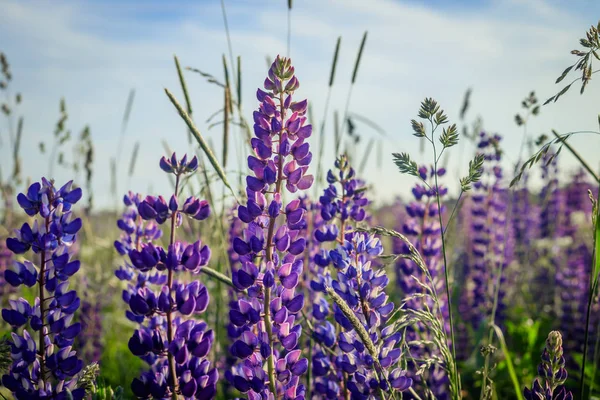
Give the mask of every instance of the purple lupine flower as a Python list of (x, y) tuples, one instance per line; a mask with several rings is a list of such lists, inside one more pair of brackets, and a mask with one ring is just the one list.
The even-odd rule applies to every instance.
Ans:
[[(131, 260), (132, 255), (138, 254), (144, 247), (161, 238), (162, 231), (154, 220), (145, 221), (138, 212), (138, 207), (142, 200), (142, 195), (130, 192), (123, 197), (123, 202), (126, 207), (121, 219), (117, 220), (117, 227), (122, 231), (119, 239), (114, 242), (115, 249), (123, 258), (122, 263), (115, 272), (115, 276), (120, 280), (128, 282), (127, 287), (122, 293), (122, 298), (128, 306), (131, 298), (137, 294), (139, 290), (149, 285), (164, 285), (167, 281), (167, 277), (157, 271), (142, 271), (134, 266)], [(126, 318), (140, 325), (139, 329), (146, 330), (147, 336), (152, 336), (152, 330), (166, 327), (163, 315), (156, 315), (152, 320), (146, 320), (144, 316), (136, 315), (128, 308), (125, 312)], [(141, 357), (151, 366), (156, 362), (157, 356), (151, 352)]]
[(77, 387), (75, 377), (82, 368), (82, 363), (71, 346), (81, 329), (80, 323), (73, 323), (74, 313), (79, 308), (80, 300), (75, 290), (69, 290), (69, 278), (79, 270), (80, 262), (71, 258), (70, 249), (82, 224), (79, 218), (73, 219), (71, 208), (82, 196), (81, 188), (72, 189), (72, 180), (59, 189), (55, 189), (54, 183), (43, 178), (41, 182), (32, 184), (26, 194), (19, 194), (17, 198), (19, 204), (30, 217), (39, 216), (32, 225), (25, 223), (15, 232), (17, 236), (6, 239), (6, 246), (15, 254), (27, 254), (31, 249), (38, 259), (34, 261), (15, 262), (11, 269), (7, 269), (4, 275), (7, 282), (16, 287), (23, 285), (37, 288), (38, 294), (32, 305), (23, 298), (9, 301), (10, 308), (1, 310), (3, 319), (13, 327), (11, 344), (12, 366), (2, 378), (2, 384), (18, 399), (68, 398), (69, 394), (75, 399), (83, 399), (86, 390)]
[[(593, 187), (587, 182), (583, 171), (579, 171), (573, 178), (571, 183), (564, 190), (564, 215), (565, 221), (561, 227), (562, 233), (570, 242), (567, 247), (562, 253), (564, 258), (558, 263), (555, 280), (560, 299), (558, 314), (561, 330), (565, 335), (564, 347), (568, 354), (583, 352), (585, 337), (585, 330), (580, 322), (585, 320), (586, 313), (592, 262), (592, 249), (579, 235), (581, 224), (591, 224), (590, 203), (586, 192)], [(596, 301), (593, 305), (596, 312), (592, 312), (591, 328), (597, 326), (599, 305)], [(567, 357), (569, 368), (573, 368), (577, 366), (572, 357)], [(595, 334), (591, 334), (588, 348), (593, 348), (593, 338)], [(582, 221), (577, 221), (578, 217)]]
[[(4, 276), (5, 271), (10, 268), (10, 266), (13, 262), (12, 252), (7, 248), (5, 242), (5, 238), (0, 238), (0, 276)], [(8, 296), (15, 291), (12, 286), (7, 283), (3, 278), (0, 282), (0, 298), (4, 302), (8, 302)]]
[[(434, 180), (436, 173), (439, 178), (445, 175), (446, 170), (440, 167), (437, 171), (422, 165), (418, 170), (422, 183), (417, 183), (412, 190), (414, 198), (405, 208), (406, 214), (400, 229), (420, 253), (432, 279), (431, 283), (438, 296), (441, 315), (445, 323), (445, 329), (449, 334), (448, 315), (448, 304), (445, 289), (445, 278), (443, 270), (441, 228), (439, 221), (439, 210), (436, 200), (437, 192), (434, 185), (429, 183)], [(402, 258), (396, 262), (397, 283), (406, 299), (406, 307), (417, 310), (423, 308), (422, 299), (413, 296), (426, 292), (421, 284), (430, 280), (415, 262)], [(447, 376), (441, 367), (437, 365), (431, 368), (426, 378), (428, 388), (437, 399), (445, 399), (449, 398), (448, 386), (449, 382)], [(409, 327), (406, 332), (406, 340), (411, 341), (427, 339), (430, 334), (420, 323)], [(418, 346), (411, 346), (410, 350), (414, 357), (424, 358), (433, 350)], [(406, 243), (397, 239), (393, 242), (395, 254), (406, 254), (410, 251)], [(438, 188), (440, 199), (444, 198), (448, 191), (446, 187), (439, 183)], [(417, 384), (421, 381), (422, 377), (410, 374)], [(427, 300), (431, 309), (437, 308), (433, 301)], [(442, 216), (446, 212), (446, 206), (442, 205)], [(413, 363), (409, 360), (409, 365), (416, 367)]]
[[(313, 356), (314, 375), (325, 377), (315, 389), (318, 393), (336, 392), (340, 389), (326, 383), (334, 380), (338, 370), (348, 378), (342, 380), (352, 398), (371, 398), (393, 390), (404, 391), (412, 386), (412, 380), (398, 365), (401, 354), (400, 344), (402, 337), (400, 332), (395, 332), (394, 324), (387, 324), (388, 319), (392, 314), (394, 307), (385, 291), (389, 281), (383, 268), (373, 268), (372, 260), (382, 253), (383, 248), (379, 239), (372, 235), (356, 233), (346, 233), (344, 243), (330, 252), (331, 261), (337, 272), (336, 278), (325, 284), (334, 290), (354, 313), (372, 341), (378, 354), (374, 355), (368, 350), (369, 344), (363, 342), (355, 328), (336, 303), (333, 307), (333, 317), (342, 329), (336, 339), (340, 352), (333, 362), (320, 352)], [(313, 337), (323, 345), (330, 347), (334, 332), (332, 327), (315, 331)]]
[(529, 388), (524, 388), (524, 395), (526, 400), (573, 400), (572, 392), (566, 390), (563, 385), (567, 378), (567, 372), (565, 368), (565, 359), (563, 355), (562, 338), (560, 332), (556, 331), (550, 332), (546, 341), (546, 346), (542, 354), (542, 360), (538, 367), (538, 372), (539, 378), (535, 379), (531, 389)]
[[(559, 187), (558, 172), (558, 158), (556, 153), (548, 152), (543, 156), (541, 164), (541, 175), (543, 186), (538, 196), (540, 206), (539, 213), (538, 232), (532, 236), (539, 238), (538, 245), (533, 257), (538, 260), (547, 260), (547, 265), (541, 265), (536, 270), (531, 283), (530, 288), (536, 300), (534, 305), (543, 312), (556, 315), (553, 308), (557, 285), (555, 283), (556, 272), (559, 268), (560, 260), (560, 253), (557, 244), (563, 234), (563, 224), (561, 217), (564, 213), (564, 194)], [(515, 214), (515, 218), (525, 215), (536, 215), (531, 212), (527, 214)], [(526, 265), (527, 260), (520, 260), (522, 265)]]
[[(355, 171), (349, 164), (347, 156), (341, 155), (335, 162), (336, 172), (329, 170), (327, 176), (328, 188), (325, 189), (323, 194), (319, 199), (321, 207), (321, 215), (324, 221), (329, 222), (335, 218), (339, 219), (341, 234), (345, 234), (344, 228), (346, 221), (350, 219), (356, 223), (365, 220), (367, 215), (365, 208), (368, 204), (368, 200), (365, 196), (365, 187), (363, 182), (355, 178)], [(337, 237), (332, 230), (337, 230), (329, 225), (322, 231), (316, 231), (315, 235), (320, 242), (334, 241)], [(335, 184), (339, 183), (339, 189)]]
[[(331, 273), (329, 269), (331, 262), (330, 256), (335, 244), (344, 244), (345, 235), (353, 231), (358, 223), (367, 219), (368, 215), (365, 209), (369, 202), (366, 196), (366, 188), (363, 181), (357, 178), (347, 156), (343, 154), (335, 162), (335, 169), (328, 171), (327, 180), (329, 184), (324, 190), (317, 203), (312, 204), (311, 211), (312, 216), (311, 225), (309, 266), (310, 282), (309, 298), (312, 309), (310, 313), (314, 318), (314, 328), (311, 336), (315, 341), (312, 360), (314, 374), (312, 392), (325, 396), (338, 395), (343, 392), (343, 396), (349, 396), (350, 392), (345, 380), (341, 360), (344, 355), (338, 347), (338, 341), (335, 332), (340, 323), (334, 320), (335, 325), (326, 320), (333, 310), (321, 292), (332, 283)], [(341, 385), (331, 383), (335, 381), (345, 382)], [(371, 261), (372, 265), (377, 259), (373, 258)], [(338, 253), (332, 253), (338, 258)]]
[(502, 185), (502, 170), (499, 164), (502, 155), (499, 147), (500, 135), (491, 135), (481, 132), (477, 150), (484, 155), (487, 162), (482, 180), (474, 184), (474, 192), (471, 198), (471, 235), (467, 247), (467, 261), (465, 265), (465, 279), (472, 282), (472, 290), (464, 292), (461, 301), (460, 312), (464, 322), (468, 322), (474, 330), (478, 329), (484, 317), (490, 314), (493, 307), (497, 269), (501, 268), (495, 323), (499, 325), (504, 320), (505, 306), (504, 302), (507, 276), (504, 271), (513, 259), (514, 253), (514, 242), (511, 234), (512, 230), (507, 215), (508, 194), (506, 189)]
[(81, 349), (82, 355), (82, 359), (88, 364), (100, 361), (103, 346), (101, 338), (102, 336), (102, 321), (101, 310), (102, 312), (101, 302), (97, 300), (92, 303), (89, 299), (84, 299), (81, 304), (81, 311), (80, 315), (81, 331), (79, 338), (78, 348)]
[[(229, 226), (227, 244), (228, 242), (227, 255), (229, 260), (229, 264), (233, 270), (239, 269), (240, 257), (233, 248), (233, 242), (234, 238), (241, 236), (243, 232), (244, 224), (236, 215), (237, 207), (233, 207), (228, 214)], [(219, 369), (224, 371), (225, 380), (221, 383), (224, 393), (227, 398), (234, 397), (232, 393), (234, 389), (233, 382), (233, 376), (232, 371), (238, 359), (231, 354), (231, 350), (222, 355), (219, 364)], [(226, 325), (228, 343), (228, 347), (232, 345), (236, 339), (240, 337), (242, 330), (230, 321)], [(229, 299), (228, 308), (236, 307), (238, 299), (236, 291), (232, 289), (228, 289), (228, 296)]]
[[(117, 276), (127, 279), (133, 278), (133, 269), (137, 274), (137, 283), (122, 294), (129, 307), (128, 317), (141, 324), (129, 340), (129, 349), (133, 354), (142, 358), (151, 365), (151, 369), (132, 381), (131, 389), (137, 398), (161, 398), (182, 396), (187, 399), (207, 399), (215, 397), (218, 374), (206, 357), (214, 340), (214, 334), (203, 321), (195, 318), (205, 311), (209, 300), (208, 291), (198, 279), (189, 283), (174, 280), (175, 273), (184, 272), (197, 275), (203, 266), (207, 265), (210, 258), (210, 249), (199, 241), (192, 244), (186, 244), (175, 240), (175, 229), (181, 225), (184, 216), (197, 220), (203, 220), (209, 216), (210, 210), (206, 201), (191, 197), (180, 207), (177, 197), (181, 176), (195, 171), (198, 165), (196, 157), (189, 161), (186, 156), (179, 160), (175, 154), (168, 160), (163, 157), (160, 163), (161, 169), (175, 175), (175, 192), (167, 201), (162, 196), (141, 198), (136, 196), (125, 197), (125, 205), (135, 205), (138, 211), (131, 210), (118, 225), (125, 232), (120, 241), (115, 243), (117, 250), (124, 250), (132, 263), (117, 271)], [(168, 247), (157, 246), (151, 241), (161, 236), (153, 221), (160, 225), (167, 221), (171, 222), (171, 233)], [(151, 222), (143, 225), (139, 219)]]
[(240, 295), (238, 301), (230, 306), (230, 319), (239, 334), (229, 351), (242, 361), (232, 370), (232, 384), (252, 400), (264, 398), (304, 399), (305, 389), (298, 379), (307, 371), (308, 362), (297, 350), (302, 328), (297, 317), (304, 304), (304, 294), (295, 292), (303, 272), (303, 261), (301, 257), (306, 247), (306, 239), (299, 234), (306, 226), (306, 211), (299, 200), (293, 200), (286, 204), (282, 202), (283, 186), (290, 193), (308, 189), (312, 184), (314, 178), (306, 173), (312, 157), (307, 140), (313, 128), (306, 123), (307, 100), (293, 102), (292, 95), (299, 86), (290, 59), (278, 56), (273, 63), (264, 84), (266, 91), (258, 89), (257, 98), (261, 103), (258, 110), (254, 112), (254, 137), (251, 142), (255, 154), (248, 157), (248, 166), (253, 173), (246, 178), (247, 205), (238, 207), (238, 217), (246, 225), (241, 235), (233, 239), (233, 248), (240, 258), (239, 266), (232, 266), (232, 280), (239, 290), (246, 290), (247, 296)]

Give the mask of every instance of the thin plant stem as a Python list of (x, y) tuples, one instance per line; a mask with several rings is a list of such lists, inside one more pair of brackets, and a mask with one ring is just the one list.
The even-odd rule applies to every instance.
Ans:
[(518, 400), (524, 400), (521, 391), (521, 386), (514, 368), (511, 357), (502, 332), (500, 328), (496, 325), (492, 323), (492, 328), (496, 335), (500, 343), (503, 354), (504, 353), (508, 371), (515, 390), (516, 395)]
[(446, 226), (444, 229), (444, 232), (445, 234), (452, 220), (457, 209), (463, 194), (464, 194), (464, 190), (461, 189), (461, 190), (454, 206), (451, 213)]
[[(442, 211), (438, 180), (437, 165), (438, 163), (437, 150), (435, 145), (434, 136), (435, 129), (433, 127), (433, 122), (431, 122), (432, 126), (431, 138), (434, 154), (434, 177), (436, 193), (436, 197), (438, 208), (438, 216), (440, 227), (444, 268), (445, 287), (448, 305), (448, 312), (450, 328), (450, 333), (452, 345), (452, 356), (455, 361), (456, 359), (455, 340), (451, 294), (447, 258), (445, 240), (445, 233), (442, 216)], [(455, 392), (460, 393), (460, 381), (456, 364), (453, 365), (454, 371), (454, 376), (456, 380), (453, 384)]]
[(233, 76), (236, 76), (234, 62), (233, 54), (232, 45), (229, 28), (228, 23), (227, 15), (224, 0), (221, 0), (221, 5), (224, 24), (227, 41), (230, 61), (231, 63)]
[[(40, 320), (44, 321), (45, 314), (44, 303), (46, 300), (44, 291), (46, 268), (46, 252), (45, 245), (41, 252), (41, 260), (39, 278), (38, 282), (39, 286)], [(40, 373), (41, 387), (45, 387), (46, 375), (45, 367), (46, 355), (46, 350), (44, 337), (46, 335), (44, 331), (47, 328), (41, 327), (39, 335), (39, 349)], [(50, 222), (50, 217), (46, 217), (45, 222), (46, 232), (50, 232), (49, 228)]]
[(594, 350), (594, 360), (592, 373), (591, 380), (590, 393), (593, 393), (595, 388), (595, 382), (597, 373), (598, 363), (598, 362), (600, 358), (600, 322), (597, 326), (596, 334), (596, 338)]
[(590, 174), (594, 179), (598, 183), (600, 183), (600, 178), (594, 171), (590, 166), (582, 157), (572, 146), (568, 144), (566, 140), (561, 140), (562, 138), (556, 131), (552, 130), (553, 135), (560, 140), (560, 143), (564, 145), (571, 153)]
[[(585, 378), (585, 374), (588, 349), (589, 334), (592, 306), (594, 298), (594, 293), (597, 288), (598, 280), (598, 271), (600, 260), (600, 255), (599, 251), (600, 247), (600, 204), (596, 204), (596, 214), (594, 230), (594, 245), (592, 271), (589, 278), (590, 280), (587, 307), (583, 352), (582, 369), (580, 380), (580, 398), (584, 400)], [(599, 200), (600, 198), (600, 186), (597, 191)]]
[[(169, 350), (168, 355), (169, 369), (172, 382), (172, 400), (178, 400), (178, 395), (179, 387), (177, 379), (175, 362), (173, 354)], [(171, 306), (170, 307), (166, 314), (167, 320), (167, 333), (168, 343), (171, 344), (174, 338), (173, 325), (173, 318)], [(175, 239), (176, 222), (178, 213), (176, 211), (172, 213), (171, 220), (171, 227), (169, 244), (172, 246)], [(173, 285), (173, 268), (168, 268), (168, 279), (167, 283), (169, 291), (169, 303), (174, 304), (172, 297)], [(176, 173), (175, 188), (174, 193), (177, 198), (180, 180), (180, 175)]]
[(291, 16), (292, 4), (292, 0), (288, 0), (288, 4), (287, 21), (288, 25), (287, 38), (287, 56), (288, 58), (292, 55), (290, 55), (291, 51)]

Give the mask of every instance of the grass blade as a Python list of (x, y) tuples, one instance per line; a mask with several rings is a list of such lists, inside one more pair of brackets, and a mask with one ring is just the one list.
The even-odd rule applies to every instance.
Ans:
[(365, 31), (360, 45), (359, 50), (355, 64), (352, 76), (351, 84), (355, 83), (362, 56), (366, 42), (368, 33), (369, 32)]
[[(179, 79), (182, 89), (186, 103), (187, 113), (191, 116), (193, 112), (186, 83), (183, 74), (179, 61), (176, 55), (174, 55), (174, 59)], [(191, 144), (192, 142), (192, 136), (190, 132), (188, 132), (188, 143)]]
[[(368, 34), (368, 31), (365, 31), (363, 35), (357, 56), (354, 67), (351, 82), (350, 88), (347, 97), (343, 117), (341, 122), (342, 126), (339, 130), (343, 132), (345, 128), (347, 122), (349, 107), (353, 89), (362, 57)], [(339, 145), (341, 144), (341, 140), (336, 147), (336, 155), (339, 151)]]
[(369, 157), (375, 143), (375, 138), (371, 138), (368, 143), (359, 166), (358, 172), (362, 175), (366, 166), (366, 164), (369, 159)]
[(134, 171), (136, 163), (139, 150), (139, 141), (135, 141), (137, 142), (134, 145), (134, 146), (130, 160), (129, 169), (128, 173), (129, 177), (133, 176)]
[(165, 88), (165, 92), (196, 139), (206, 156), (225, 186), (229, 189), (231, 193), (238, 202), (237, 197), (224, 172), (216, 158), (192, 120), (173, 95), (169, 90)]
[(493, 323), (492, 327), (500, 343), (502, 351), (505, 357), (506, 362), (508, 371), (515, 390), (515, 394), (518, 400), (524, 400), (520, 383), (519, 383), (517, 375), (509, 352), (502, 332), (500, 328)]
[[(337, 40), (333, 58), (331, 68), (328, 86), (328, 90), (325, 105), (324, 112), (319, 131), (319, 147), (317, 165), (317, 171), (315, 191), (318, 192), (320, 183), (322, 182), (323, 172), (323, 161), (325, 142), (325, 127), (328, 113), (332, 89), (334, 81), (338, 58), (341, 41), (341, 35)], [(334, 125), (337, 127), (337, 120)], [(310, 121), (314, 121), (312, 117)]]

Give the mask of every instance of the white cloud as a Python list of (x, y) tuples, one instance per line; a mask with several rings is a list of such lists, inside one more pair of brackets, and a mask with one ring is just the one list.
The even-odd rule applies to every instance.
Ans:
[[(321, 119), (333, 50), (338, 34), (343, 37), (331, 109), (343, 110), (354, 61), (363, 30), (370, 31), (350, 109), (376, 121), (388, 132), (382, 173), (371, 162), (365, 177), (374, 184), (380, 199), (407, 192), (412, 180), (400, 176), (391, 162), (390, 151), (418, 152), (418, 142), (410, 133), (410, 123), (425, 95), (435, 97), (456, 121), (465, 88), (474, 87), (470, 117), (483, 116), (486, 128), (503, 133), (509, 155), (517, 153), (522, 133), (512, 120), (523, 97), (534, 88), (542, 100), (559, 89), (552, 82), (573, 57), (568, 54), (590, 23), (589, 18), (546, 2), (494, 1), (487, 6), (474, 9), (461, 8), (449, 10), (385, 0), (366, 2), (357, 0), (328, 2), (314, 0), (296, 4), (292, 16), (292, 54), (302, 86), (300, 95), (310, 97), (317, 118)], [(26, 174), (38, 179), (48, 162), (38, 156), (37, 142), (50, 136), (58, 115), (58, 100), (63, 95), (68, 103), (71, 126), (75, 131), (90, 123), (96, 148), (94, 195), (103, 206), (112, 205), (109, 191), (109, 161), (119, 140), (120, 124), (129, 89), (136, 88), (136, 99), (125, 142), (124, 155), (131, 151), (134, 141), (142, 141), (139, 163), (130, 188), (144, 192), (151, 186), (158, 191), (168, 190), (167, 178), (157, 179), (157, 161), (163, 151), (160, 141), (165, 138), (171, 147), (183, 153), (187, 148), (186, 130), (162, 90), (167, 86), (182, 100), (171, 54), (177, 53), (182, 63), (222, 76), (221, 54), (228, 52), (218, 1), (189, 7), (182, 13), (165, 6), (140, 11), (132, 3), (104, 4), (57, 2), (5, 2), (0, 19), (0, 37), (8, 38), (2, 46), (13, 66), (14, 88), (24, 93), (25, 135), (22, 147)], [(266, 71), (265, 56), (286, 52), (287, 15), (285, 7), (266, 2), (260, 6), (238, 3), (227, 3), (234, 53), (242, 56), (244, 107), (248, 118), (255, 104), (254, 91), (262, 82)], [(557, 104), (543, 108), (541, 116), (532, 122), (529, 132), (536, 134), (554, 127), (560, 131), (597, 129), (596, 112), (592, 100), (600, 91), (593, 81), (585, 96), (580, 97), (574, 89)], [(220, 91), (193, 73), (186, 73), (198, 124), (220, 153), (220, 133), (217, 128), (208, 131), (204, 120), (223, 103)], [(600, 141), (589, 135), (572, 141), (595, 166), (600, 162), (596, 149)], [(6, 147), (0, 149), (2, 171), (10, 168)], [(127, 178), (120, 178), (119, 192), (127, 190)], [(467, 164), (454, 158), (450, 170)], [(325, 150), (329, 163), (334, 157), (330, 144)], [(377, 135), (362, 126), (361, 132), (369, 137)], [(64, 172), (56, 177), (64, 181), (69, 173)]]

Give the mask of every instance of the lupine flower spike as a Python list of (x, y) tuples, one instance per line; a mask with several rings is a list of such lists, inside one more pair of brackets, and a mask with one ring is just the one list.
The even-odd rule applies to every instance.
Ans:
[(17, 198), (19, 204), (29, 217), (36, 217), (34, 224), (24, 223), (14, 237), (7, 239), (6, 245), (14, 254), (36, 256), (29, 260), (15, 261), (11, 269), (5, 270), (5, 280), (15, 288), (22, 285), (35, 288), (37, 295), (32, 304), (23, 298), (9, 301), (10, 308), (1, 310), (3, 319), (13, 327), (11, 346), (12, 364), (7, 374), (2, 377), (2, 384), (11, 391), (16, 399), (83, 399), (86, 390), (77, 387), (75, 376), (82, 370), (82, 363), (71, 346), (81, 329), (81, 325), (73, 322), (74, 315), (80, 305), (80, 300), (75, 290), (69, 290), (69, 280), (80, 268), (79, 260), (71, 260), (69, 249), (82, 225), (81, 219), (72, 217), (71, 206), (78, 202), (82, 195), (81, 189), (72, 187), (72, 180), (57, 190), (52, 181), (42, 178), (41, 183), (32, 183), (26, 194), (20, 193)]
[(298, 234), (306, 225), (306, 212), (299, 199), (283, 204), (283, 191), (293, 193), (310, 188), (314, 177), (306, 173), (312, 157), (307, 141), (313, 128), (306, 123), (307, 100), (293, 101), (292, 96), (300, 85), (290, 59), (277, 56), (270, 69), (264, 84), (265, 91), (258, 89), (257, 96), (260, 106), (254, 113), (254, 138), (250, 141), (255, 153), (248, 157), (248, 166), (252, 173), (246, 177), (247, 204), (238, 208), (238, 217), (245, 225), (241, 236), (234, 238), (232, 247), (239, 257), (240, 267), (232, 270), (232, 280), (240, 290), (247, 289), (247, 294), (231, 305), (230, 320), (238, 329), (237, 337), (229, 351), (241, 361), (234, 368), (231, 375), (234, 386), (251, 400), (266, 399), (304, 399), (306, 389), (299, 379), (308, 369), (308, 360), (302, 357), (298, 346), (302, 328), (297, 317), (304, 304), (304, 295), (295, 291), (303, 271), (303, 260), (300, 256), (305, 250), (307, 240)]
[[(134, 355), (141, 357), (151, 364), (151, 369), (134, 380), (131, 387), (134, 394), (139, 398), (161, 398), (210, 399), (216, 395), (217, 370), (211, 367), (207, 357), (214, 340), (214, 332), (208, 328), (206, 323), (195, 318), (206, 310), (209, 300), (207, 290), (199, 280), (188, 283), (174, 280), (175, 273), (187, 272), (196, 275), (210, 260), (210, 249), (199, 241), (192, 244), (186, 244), (175, 240), (175, 230), (182, 224), (184, 216), (197, 220), (207, 219), (211, 211), (206, 201), (191, 196), (180, 207), (178, 199), (179, 184), (183, 175), (194, 172), (198, 165), (196, 157), (188, 161), (186, 155), (179, 160), (174, 153), (170, 159), (162, 158), (159, 166), (166, 172), (175, 175), (175, 192), (167, 202), (162, 196), (148, 196), (142, 200), (135, 196), (125, 197), (125, 204), (137, 206), (137, 215), (134, 209), (120, 225), (126, 234), (114, 245), (120, 253), (128, 253), (131, 265), (118, 270), (117, 275), (127, 279), (131, 276), (131, 268), (137, 270), (137, 285), (124, 293), (124, 299), (128, 301), (131, 312), (128, 316), (141, 324), (129, 341), (129, 348)], [(153, 223), (162, 224), (168, 221), (171, 225), (169, 245), (166, 249), (151, 242), (161, 234)], [(137, 216), (152, 223), (143, 225)], [(135, 241), (129, 235), (135, 234)]]
[(565, 360), (563, 355), (562, 340), (562, 335), (557, 331), (550, 332), (546, 341), (546, 346), (542, 354), (542, 360), (538, 367), (538, 372), (539, 378), (535, 379), (531, 389), (526, 387), (524, 390), (524, 395), (527, 400), (572, 400), (573, 396), (571, 392), (566, 390), (563, 385), (567, 378), (567, 372), (565, 368)]

